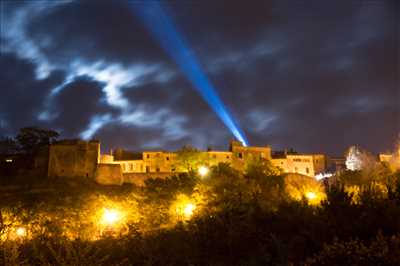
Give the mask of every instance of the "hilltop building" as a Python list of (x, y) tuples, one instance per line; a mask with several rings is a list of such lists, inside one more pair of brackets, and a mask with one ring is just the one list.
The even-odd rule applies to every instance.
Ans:
[[(100, 154), (100, 143), (97, 141), (85, 141), (64, 141), (51, 144), (49, 150), (49, 155), (48, 176), (57, 177), (83, 177), (92, 178), (101, 184), (114, 184), (133, 183), (137, 185), (143, 185), (145, 180), (151, 178), (164, 178), (172, 174), (188, 171), (179, 165), (176, 152), (160, 151), (146, 151), (139, 153), (125, 153), (120, 150), (110, 154)], [(297, 173), (309, 176), (313, 176), (324, 171), (326, 167), (326, 160), (324, 155), (320, 154), (284, 154), (281, 156), (272, 156), (272, 152), (270, 146), (256, 147), (249, 147), (243, 146), (241, 142), (236, 141), (232, 141), (228, 151), (201, 151), (202, 157), (205, 165), (210, 166), (216, 165), (220, 163), (228, 163), (234, 168), (240, 171), (244, 171), (249, 162), (260, 159), (265, 160), (270, 160), (272, 164), (279, 167), (286, 173)]]
[(289, 153), (286, 151), (282, 152), (275, 153), (272, 157), (271, 161), (273, 165), (278, 167), (282, 169), (286, 173), (296, 173), (312, 177), (316, 176), (316, 175), (325, 171), (327, 167), (326, 156), (322, 154), (307, 154)]

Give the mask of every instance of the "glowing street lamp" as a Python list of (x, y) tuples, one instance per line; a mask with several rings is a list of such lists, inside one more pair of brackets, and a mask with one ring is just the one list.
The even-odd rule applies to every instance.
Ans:
[(114, 224), (120, 220), (121, 218), (120, 212), (114, 209), (105, 209), (102, 217), (102, 221), (106, 224), (110, 225)]
[(317, 194), (314, 192), (311, 191), (307, 192), (305, 196), (306, 196), (307, 199), (311, 201), (316, 199), (317, 198)]
[(198, 170), (198, 172), (201, 177), (205, 177), (209, 172), (209, 168), (205, 166), (200, 166)]
[(26, 236), (27, 234), (26, 228), (21, 226), (20, 226), (16, 228), (15, 233), (18, 237), (22, 238)]
[(195, 204), (189, 203), (184, 206), (183, 213), (186, 218), (190, 218), (193, 214), (193, 213), (196, 208)]

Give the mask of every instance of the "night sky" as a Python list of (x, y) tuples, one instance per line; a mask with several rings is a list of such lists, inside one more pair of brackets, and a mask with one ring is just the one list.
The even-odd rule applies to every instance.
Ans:
[[(292, 147), (300, 152), (320, 152), (341, 156), (350, 145), (357, 144), (374, 153), (392, 149), (400, 128), (400, 1), (319, 1), (228, 1), (165, 1), (162, 6), (180, 32), (229, 111), (246, 136), (250, 145), (271, 145), (274, 150)], [(23, 126), (36, 126), (58, 130), (64, 138), (100, 139), (104, 150), (121, 147), (137, 151), (150, 148), (175, 149), (185, 144), (191, 144), (203, 149), (209, 146), (226, 150), (233, 135), (188, 80), (184, 73), (150, 33), (134, 11), (135, 6), (144, 2), (113, 1), (1, 1), (0, 116), (0, 135), (13, 135)]]

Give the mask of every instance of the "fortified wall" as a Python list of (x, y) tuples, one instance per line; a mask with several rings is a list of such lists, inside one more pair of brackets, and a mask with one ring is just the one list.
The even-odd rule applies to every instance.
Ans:
[(48, 177), (79, 177), (94, 178), (100, 157), (100, 142), (96, 141), (68, 140), (63, 140), (50, 145), (49, 151)]

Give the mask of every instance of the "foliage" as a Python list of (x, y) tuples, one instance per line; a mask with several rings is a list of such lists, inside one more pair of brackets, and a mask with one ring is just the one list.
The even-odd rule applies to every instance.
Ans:
[[(196, 175), (184, 174), (162, 179), (148, 180), (142, 189), (133, 186), (115, 187), (102, 187), (87, 181), (54, 181), (38, 186), (29, 191), (16, 191), (14, 199), (6, 200), (0, 194), (1, 208), (4, 227), (0, 244), (0, 265), (309, 265), (399, 265), (400, 201), (400, 182), (397, 177), (398, 173), (390, 173), (392, 182), (385, 191), (373, 186), (364, 186), (358, 192), (358, 201), (353, 201), (354, 195), (348, 192), (346, 183), (332, 183), (326, 187), (326, 198), (315, 206), (305, 199), (291, 196), (287, 186), (306, 190), (313, 186), (324, 189), (319, 182), (298, 176), (273, 175), (262, 163), (251, 166), (244, 175), (225, 164), (214, 165), (207, 176), (202, 178)], [(120, 219), (111, 225), (103, 222), (104, 209), (117, 210)], [(29, 234), (15, 238), (16, 228), (23, 225)]]
[(17, 145), (16, 141), (12, 138), (6, 137), (2, 137), (4, 138), (0, 138), (0, 154), (15, 154), (17, 151)]
[(54, 141), (59, 137), (59, 133), (52, 130), (42, 129), (34, 127), (27, 127), (25, 128), (21, 128), (19, 132), (16, 137), (17, 142), (19, 147), (22, 151), (26, 153), (31, 154), (37, 151), (41, 147), (50, 144)]
[(357, 239), (346, 241), (340, 241), (336, 238), (332, 244), (325, 244), (322, 251), (307, 260), (306, 265), (361, 265), (400, 265), (400, 236), (398, 235), (390, 237), (385, 237), (380, 234), (378, 234), (376, 238), (369, 243)]
[(199, 166), (203, 164), (203, 162), (207, 160), (207, 154), (200, 151), (193, 147), (189, 145), (185, 145), (180, 149), (175, 153), (177, 153), (177, 157), (178, 169), (181, 170), (191, 172), (195, 171)]
[(319, 204), (326, 196), (323, 185), (313, 178), (306, 176), (298, 174), (286, 174), (285, 177), (285, 190), (289, 197), (295, 200), (305, 200), (312, 204)]

